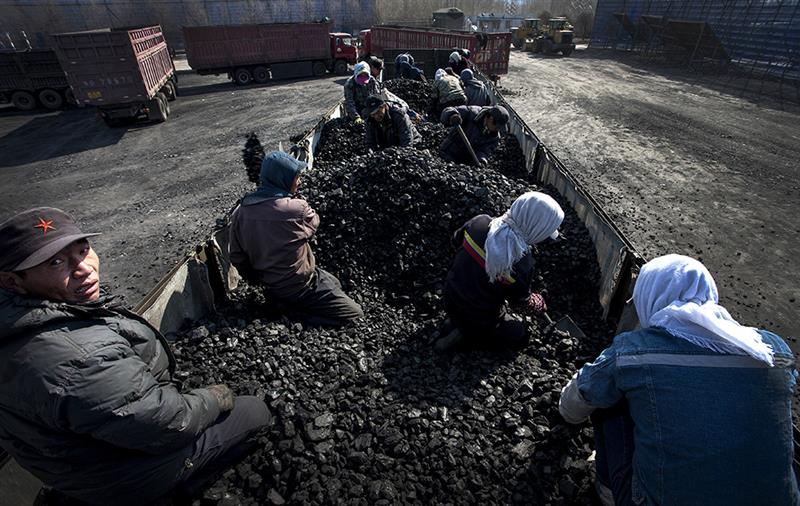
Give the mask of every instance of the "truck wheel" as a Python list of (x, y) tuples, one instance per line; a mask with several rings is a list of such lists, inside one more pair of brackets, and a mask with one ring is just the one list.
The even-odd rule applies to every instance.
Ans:
[(149, 106), (148, 119), (156, 123), (162, 123), (167, 120), (169, 115), (168, 102), (165, 96), (160, 92), (150, 101)]
[(268, 82), (270, 79), (270, 72), (268, 68), (264, 66), (258, 66), (253, 69), (253, 79), (258, 83), (262, 84)]
[(542, 43), (542, 50), (544, 54), (548, 55), (552, 54), (553, 50), (553, 43), (550, 39), (545, 39)]
[(562, 50), (562, 55), (565, 57), (569, 57), (573, 50), (573, 48), (569, 47)]
[(33, 95), (26, 91), (15, 91), (11, 96), (11, 101), (14, 106), (18, 109), (28, 111), (35, 109), (36, 105), (36, 101)]
[(156, 98), (160, 99), (163, 102), (166, 113), (166, 117), (168, 118), (171, 114), (171, 106), (170, 108), (168, 97), (162, 92), (160, 92), (156, 94)]
[(172, 81), (168, 81), (164, 86), (162, 90), (168, 101), (174, 101), (177, 97), (177, 87)]
[(39, 92), (38, 97), (40, 103), (46, 108), (52, 110), (56, 110), (62, 107), (64, 101), (60, 93), (52, 89), (44, 89)]
[(337, 60), (334, 67), (334, 72), (338, 75), (344, 75), (348, 73), (348, 69), (347, 62), (344, 60)]
[(315, 61), (312, 68), (312, 72), (314, 76), (318, 77), (323, 75), (327, 72), (327, 68), (324, 62), (320, 61)]
[(234, 79), (237, 84), (241, 85), (245, 85), (249, 84), (252, 80), (252, 75), (249, 69), (245, 68), (240, 68), (235, 70), (234, 75)]

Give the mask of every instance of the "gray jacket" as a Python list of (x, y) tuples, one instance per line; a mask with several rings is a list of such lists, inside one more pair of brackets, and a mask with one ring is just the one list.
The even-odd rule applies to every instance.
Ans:
[(172, 381), (175, 361), (163, 336), (142, 318), (124, 309), (109, 297), (87, 304), (59, 303), (19, 296), (0, 289), (0, 444), (18, 463), (47, 484), (67, 494), (91, 503), (133, 503), (165, 493), (181, 470), (182, 454), (190, 456), (194, 440), (220, 415), (218, 402), (210, 391), (201, 388), (182, 395)]
[(369, 96), (377, 94), (381, 92), (383, 88), (382, 84), (372, 77), (365, 85), (358, 85), (352, 75), (344, 84), (345, 109), (348, 116), (352, 121), (361, 115), (363, 109), (366, 105), (366, 101)]

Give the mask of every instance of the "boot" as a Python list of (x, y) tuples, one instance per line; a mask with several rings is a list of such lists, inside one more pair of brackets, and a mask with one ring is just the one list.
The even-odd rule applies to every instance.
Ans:
[(436, 352), (441, 353), (446, 352), (451, 350), (458, 345), (463, 341), (463, 336), (459, 329), (455, 328), (445, 336), (436, 341), (434, 348)]

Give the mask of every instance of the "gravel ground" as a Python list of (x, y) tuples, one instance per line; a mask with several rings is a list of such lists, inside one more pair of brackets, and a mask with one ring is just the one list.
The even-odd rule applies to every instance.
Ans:
[(704, 261), (718, 282), (722, 302), (741, 323), (770, 329), (787, 338), (797, 353), (800, 349), (796, 340), (800, 335), (800, 276), (795, 255), (800, 245), (800, 229), (795, 214), (800, 206), (800, 184), (797, 177), (797, 161), (800, 157), (800, 107), (763, 98), (741, 97), (719, 86), (720, 78), (696, 76), (684, 70), (645, 65), (638, 58), (592, 48), (565, 58), (511, 52), (510, 72), (500, 83), (508, 101), (540, 138), (578, 176), (642, 253), (649, 258), (669, 252), (682, 253)]
[(125, 296), (129, 303), (136, 304), (175, 263), (196, 244), (206, 238), (217, 217), (223, 216), (250, 185), (241, 169), (241, 147), (246, 133), (255, 131), (267, 149), (277, 149), (279, 140), (286, 145), (290, 134), (311, 127), (342, 95), (343, 78), (337, 76), (262, 86), (236, 87), (223, 77), (180, 74), (178, 101), (171, 102), (172, 116), (161, 125), (142, 124), (110, 129), (89, 109), (74, 109), (53, 113), (23, 114), (7, 106), (0, 109), (0, 169), (3, 173), (4, 197), (0, 203), (0, 216), (5, 217), (33, 206), (55, 206), (74, 214), (84, 229), (104, 233), (92, 241), (100, 256), (103, 282), (114, 292)]

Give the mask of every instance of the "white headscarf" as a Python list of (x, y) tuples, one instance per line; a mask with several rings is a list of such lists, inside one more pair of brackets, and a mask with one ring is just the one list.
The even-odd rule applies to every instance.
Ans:
[(745, 354), (773, 366), (774, 353), (771, 346), (764, 342), (755, 328), (742, 326), (732, 318), (725, 308), (718, 304), (718, 291), (713, 278), (703, 264), (696, 260), (682, 255), (670, 254), (651, 260), (642, 267), (635, 285), (633, 299), (642, 327), (661, 327), (675, 337), (684, 339), (694, 344), (720, 353)]
[(460, 62), (461, 58), (461, 55), (456, 51), (454, 51), (450, 53), (448, 60), (449, 63), (456, 63)]
[(439, 68), (439, 69), (436, 70), (435, 75), (435, 80), (440, 80), (446, 73), (444, 69)]
[(503, 215), (491, 221), (485, 245), (486, 255), (485, 268), (491, 282), (500, 278), (510, 276), (514, 264), (528, 252), (529, 246), (540, 242), (549, 237), (554, 239), (558, 237), (558, 228), (564, 219), (564, 212), (557, 202), (550, 196), (540, 192), (527, 192), (516, 199), (509, 210)]
[(370, 68), (368, 63), (363, 61), (358, 63), (354, 66), (353, 75), (355, 79), (359, 74), (364, 73), (370, 74)]

